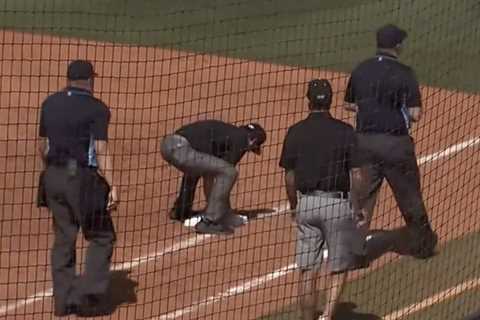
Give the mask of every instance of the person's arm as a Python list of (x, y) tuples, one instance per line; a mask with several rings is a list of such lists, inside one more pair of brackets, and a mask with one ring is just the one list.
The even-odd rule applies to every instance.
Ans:
[(113, 160), (111, 154), (109, 150), (108, 143), (105, 141), (99, 140), (95, 140), (95, 145), (97, 156), (98, 171), (106, 180), (110, 187), (110, 192), (107, 207), (109, 209), (114, 209), (117, 205), (119, 200), (118, 196), (118, 192), (113, 178)]
[(367, 223), (368, 214), (361, 204), (360, 200), (363, 196), (364, 188), (365, 188), (364, 183), (364, 175), (361, 168), (355, 167), (350, 170), (351, 196), (350, 196), (352, 208), (353, 214), (354, 212), (354, 217), (358, 227), (364, 227)]
[(110, 192), (107, 207), (110, 210), (116, 208), (119, 200), (113, 173), (113, 158), (110, 151), (108, 143), (108, 127), (110, 119), (110, 112), (106, 106), (102, 106), (101, 110), (96, 116), (93, 128), (93, 137), (95, 141), (95, 150), (97, 159), (98, 171), (106, 180), (110, 187)]
[(355, 99), (354, 90), (352, 83), (352, 77), (350, 77), (348, 81), (348, 82), (345, 94), (344, 101), (345, 102), (344, 109), (350, 112), (358, 112), (358, 107), (355, 103)]
[(291, 129), (289, 129), (285, 137), (283, 144), (282, 151), (279, 164), (285, 171), (284, 177), (287, 196), (290, 206), (292, 216), (296, 215), (294, 211), (297, 205), (297, 199), (294, 168), (296, 164), (297, 150), (297, 144), (294, 140), (294, 136)]
[(296, 209), (298, 202), (295, 183), (295, 174), (293, 170), (286, 170), (285, 173), (285, 183), (287, 195), (290, 206), (290, 210), (292, 210), (292, 215), (294, 214), (294, 210)]
[(348, 164), (350, 179), (350, 199), (355, 220), (358, 227), (362, 227), (368, 224), (367, 220), (368, 218), (368, 214), (361, 203), (361, 199), (364, 198), (364, 194), (367, 190), (365, 183), (365, 175), (366, 171), (362, 168), (363, 159), (361, 154), (358, 149), (358, 143), (357, 138), (352, 129), (349, 133), (348, 143), (349, 143), (347, 154)]
[(44, 105), (42, 104), (40, 112), (39, 133), (38, 141), (37, 145), (37, 149), (40, 160), (41, 159), (43, 167), (44, 169), (46, 166), (46, 160), (48, 149), (48, 143), (44, 114)]
[(419, 84), (413, 71), (411, 71), (410, 78), (407, 91), (406, 96), (405, 104), (407, 108), (409, 117), (412, 122), (417, 122), (421, 120), (422, 114), (422, 102), (420, 89)]
[(48, 149), (48, 139), (45, 137), (41, 137), (41, 135), (38, 139), (38, 150), (37, 148), (38, 154), (42, 162), (43, 168), (47, 167), (46, 166), (46, 160)]

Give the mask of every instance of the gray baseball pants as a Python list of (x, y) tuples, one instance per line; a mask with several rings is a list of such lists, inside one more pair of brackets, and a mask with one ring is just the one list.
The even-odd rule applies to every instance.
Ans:
[(188, 177), (197, 177), (208, 176), (215, 180), (214, 181), (211, 191), (207, 200), (207, 206), (204, 212), (204, 216), (213, 222), (218, 222), (225, 215), (231, 211), (230, 200), (230, 193), (237, 179), (238, 175), (237, 171), (233, 164), (215, 156), (197, 151), (193, 148), (185, 137), (174, 134), (165, 137), (161, 145), (161, 153), (163, 158), (170, 164), (174, 166), (181, 171)]

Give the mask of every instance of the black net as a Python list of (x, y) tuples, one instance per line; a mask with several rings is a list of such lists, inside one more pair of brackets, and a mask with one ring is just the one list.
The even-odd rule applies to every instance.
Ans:
[[(381, 235), (370, 268), (350, 273), (335, 319), (461, 319), (479, 309), (479, 165), (480, 126), (479, 105), (480, 2), (474, 0), (362, 1), (264, 0), (138, 1), (122, 0), (2, 0), (0, 8), (0, 319), (49, 319), (53, 317), (52, 284), (50, 254), (54, 238), (51, 212), (36, 207), (37, 184), (42, 165), (37, 151), (40, 103), (50, 94), (65, 87), (67, 64), (74, 59), (89, 59), (99, 75), (95, 83), (95, 95), (111, 107), (110, 144), (114, 162), (114, 180), (120, 191), (120, 206), (112, 215), (118, 238), (114, 248), (108, 316), (113, 319), (298, 319), (300, 315), (298, 286), (299, 274), (295, 260), (296, 227), (290, 216), (282, 170), (278, 164), (286, 129), (307, 116), (306, 83), (313, 78), (327, 78), (334, 88), (332, 115), (354, 125), (354, 116), (343, 109), (346, 82), (353, 67), (375, 53), (375, 29), (386, 23), (396, 23), (410, 32), (401, 58), (416, 71), (421, 85), (424, 117), (413, 129), (425, 203), (439, 242), (436, 256), (421, 261), (394, 251), (388, 241), (402, 241), (403, 218), (385, 181), (378, 198), (371, 229)], [(249, 221), (229, 236), (197, 235), (191, 225), (172, 221), (169, 216), (180, 186), (181, 172), (164, 162), (159, 149), (163, 138), (187, 123), (213, 118), (237, 125), (259, 122), (268, 133), (261, 157), (248, 153), (237, 165), (239, 177), (230, 197), (232, 207)], [(80, 236), (77, 245), (78, 272), (84, 272), (87, 242)], [(320, 295), (317, 310), (323, 310), (326, 275), (322, 274), (317, 284)], [(200, 182), (193, 208), (200, 210), (205, 204)]]

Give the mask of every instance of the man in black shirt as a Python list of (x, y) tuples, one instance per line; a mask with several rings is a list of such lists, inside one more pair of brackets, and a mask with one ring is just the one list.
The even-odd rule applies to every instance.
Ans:
[(328, 268), (329, 274), (327, 302), (321, 319), (331, 320), (348, 271), (360, 267), (358, 259), (364, 256), (364, 237), (356, 225), (350, 206), (350, 172), (355, 170), (355, 136), (353, 128), (349, 125), (331, 117), (329, 111), (332, 99), (332, 90), (329, 81), (316, 79), (309, 82), (307, 94), (310, 112), (307, 118), (290, 127), (284, 141), (280, 164), (285, 170), (286, 189), (291, 209), (296, 210), (297, 232), (297, 242), (296, 255), (297, 265), (301, 272), (301, 278), (299, 286), (299, 294), (303, 319), (308, 320), (315, 318), (316, 291), (315, 286), (323, 256), (323, 250), (325, 242), (328, 249)]
[(203, 177), (205, 196), (207, 200), (207, 206), (202, 216), (202, 220), (194, 227), (198, 233), (233, 233), (232, 228), (243, 224), (243, 220), (236, 215), (231, 214), (231, 210), (229, 197), (238, 175), (235, 166), (247, 151), (251, 151), (257, 154), (261, 153), (261, 145), (266, 141), (266, 134), (263, 128), (257, 124), (250, 124), (238, 127), (216, 120), (207, 120), (193, 123), (180, 128), (172, 135), (166, 136), (162, 143), (161, 150), (164, 159), (184, 173), (179, 196), (171, 213), (171, 218), (182, 221), (193, 216), (192, 207), (196, 186), (200, 177)]
[[(39, 151), (45, 165), (41, 180), (42, 188), (45, 192), (46, 204), (53, 214), (54, 222), (55, 239), (52, 251), (52, 268), (53, 290), (55, 305), (54, 312), (56, 316), (63, 316), (73, 313), (81, 315), (94, 315), (102, 312), (102, 301), (109, 284), (109, 270), (115, 234), (109, 210), (115, 206), (118, 200), (116, 188), (112, 183), (112, 160), (107, 146), (110, 112), (105, 104), (93, 96), (94, 75), (93, 65), (89, 61), (77, 60), (69, 64), (67, 74), (67, 88), (47, 97), (41, 107), (39, 134)], [(76, 278), (75, 271), (76, 252), (75, 243), (80, 226), (86, 240), (90, 242), (87, 252), (85, 274), (81, 277)]]
[(369, 227), (378, 192), (385, 177), (391, 187), (405, 221), (412, 235), (413, 255), (420, 258), (426, 258), (433, 255), (437, 239), (431, 228), (421, 193), (419, 170), (416, 159), (413, 141), (409, 134), (410, 123), (420, 121), (422, 102), (418, 83), (412, 69), (398, 61), (404, 39), (408, 36), (406, 32), (393, 25), (387, 25), (377, 30), (377, 55), (361, 63), (354, 69), (348, 82), (345, 100), (348, 104), (346, 109), (356, 112), (359, 152), (362, 156), (361, 164), (364, 183), (354, 189), (359, 191), (357, 204), (364, 215), (364, 225)]

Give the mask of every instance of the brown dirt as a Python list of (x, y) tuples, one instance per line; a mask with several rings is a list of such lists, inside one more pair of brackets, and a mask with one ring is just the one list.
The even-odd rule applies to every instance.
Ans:
[[(35, 153), (39, 106), (46, 96), (64, 86), (66, 65), (71, 58), (86, 58), (93, 61), (100, 76), (96, 84), (96, 94), (110, 106), (112, 111), (111, 140), (114, 146), (116, 178), (121, 188), (122, 204), (114, 217), (119, 237), (113, 261), (117, 263), (131, 260), (141, 255), (158, 251), (193, 235), (191, 231), (168, 221), (166, 213), (175, 197), (179, 174), (161, 159), (158, 148), (161, 137), (179, 126), (199, 119), (212, 118), (238, 123), (257, 121), (266, 127), (269, 136), (262, 158), (247, 155), (239, 166), (241, 176), (232, 196), (233, 205), (246, 209), (278, 207), (285, 202), (282, 174), (277, 162), (286, 128), (307, 115), (304, 97), (305, 83), (313, 77), (326, 77), (332, 81), (336, 93), (334, 115), (351, 123), (352, 119), (341, 107), (347, 75), (342, 74), (154, 48), (147, 48), (0, 31), (2, 42), (0, 46), (0, 172), (1, 208), (0, 249), (0, 306), (50, 288), (49, 249), (53, 239), (49, 213), (34, 206), (35, 189), (40, 166)], [(138, 282), (136, 304), (124, 305), (112, 315), (113, 319), (149, 318), (187, 307), (193, 303), (293, 262), (294, 229), (288, 217), (277, 216), (253, 222), (237, 231), (234, 237), (212, 239), (201, 245), (169, 254), (132, 270), (131, 277)], [(478, 149), (471, 148), (450, 159), (433, 162), (422, 166), (424, 197), (435, 227), (445, 242), (478, 228), (478, 187), (480, 183)], [(418, 155), (426, 155), (471, 138), (480, 136), (479, 96), (423, 86), (425, 117), (414, 132)], [(253, 319), (295, 301), (295, 274), (290, 274), (258, 288), (211, 305), (180, 319)], [(403, 222), (388, 190), (384, 188), (373, 227), (393, 227)], [(46, 298), (38, 302), (9, 312), (3, 319), (51, 319), (51, 298)], [(83, 252), (85, 243), (81, 240), (79, 253)]]

